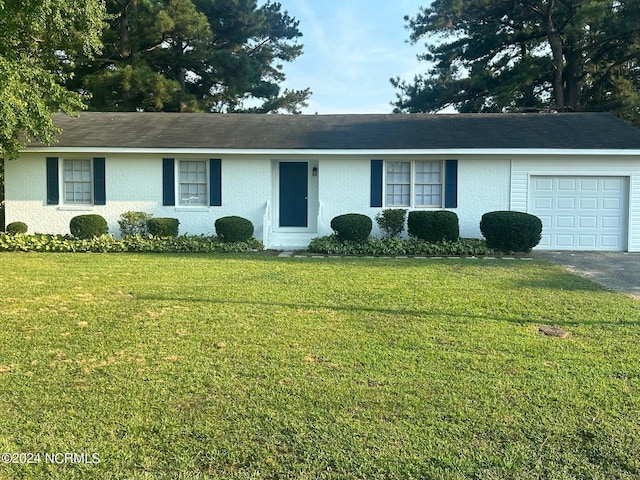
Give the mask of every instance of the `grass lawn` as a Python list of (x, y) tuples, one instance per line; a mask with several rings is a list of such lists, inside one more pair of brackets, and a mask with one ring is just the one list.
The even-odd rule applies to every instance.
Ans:
[[(608, 291), (553, 266), (529, 261), (325, 258), (285, 259), (256, 255), (32, 254), (0, 253), (2, 313), (0, 346), (0, 451), (31, 456), (1, 458), (0, 479), (181, 479), (204, 478), (247, 479), (397, 478), (436, 479), (640, 479), (640, 302)], [(540, 336), (539, 324), (556, 325), (572, 333), (567, 339)]]

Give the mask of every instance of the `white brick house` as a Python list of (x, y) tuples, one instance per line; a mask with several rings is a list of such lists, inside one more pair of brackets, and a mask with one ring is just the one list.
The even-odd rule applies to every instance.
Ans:
[(517, 210), (535, 214), (543, 220), (543, 239), (538, 249), (640, 251), (640, 130), (610, 115), (602, 113), (449, 115), (339, 115), (315, 116), (187, 114), (151, 113), (83, 113), (78, 117), (56, 116), (55, 123), (64, 130), (53, 146), (29, 145), (16, 161), (5, 162), (6, 223), (23, 220), (31, 233), (69, 233), (69, 219), (83, 213), (98, 213), (107, 219), (111, 233), (118, 235), (118, 218), (124, 211), (145, 211), (157, 217), (178, 217), (181, 233), (214, 235), (214, 221), (221, 216), (236, 215), (250, 219), (255, 225), (255, 237), (263, 240), (267, 248), (305, 247), (312, 237), (331, 233), (330, 220), (341, 213), (359, 212), (373, 217), (384, 208), (447, 209), (457, 213), (463, 237), (481, 237), (478, 224), (483, 213), (495, 210)]

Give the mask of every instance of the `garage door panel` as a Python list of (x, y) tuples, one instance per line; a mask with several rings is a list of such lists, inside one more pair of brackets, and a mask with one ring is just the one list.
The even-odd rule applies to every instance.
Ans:
[(624, 177), (536, 176), (532, 176), (530, 183), (530, 196), (531, 213), (539, 217), (543, 225), (542, 239), (537, 248), (543, 249), (578, 250), (626, 250), (626, 242), (628, 218), (627, 212), (629, 179)]
[(540, 197), (535, 199), (534, 203), (534, 207), (538, 210), (551, 210), (553, 207), (553, 199), (545, 197)]
[(623, 183), (622, 179), (615, 178), (617, 179), (603, 179), (602, 183), (602, 187), (603, 191), (613, 191), (618, 192), (623, 189)]
[(567, 210), (574, 210), (575, 208), (575, 198), (571, 197), (559, 197), (557, 203), (557, 207), (558, 209)]
[(548, 178), (538, 177), (533, 180), (535, 190), (536, 190), (540, 192), (545, 191), (553, 191), (553, 180), (552, 178)]
[(556, 216), (555, 227), (559, 229), (563, 228), (567, 228), (572, 229), (575, 227), (575, 217), (573, 216)]
[(614, 250), (619, 248), (620, 244), (620, 240), (618, 236), (612, 236), (602, 235), (601, 238), (601, 244), (600, 244), (603, 249), (610, 249)]
[(579, 208), (582, 210), (597, 210), (598, 206), (598, 198), (596, 197), (582, 197), (584, 198), (579, 198)]
[(602, 209), (605, 210), (610, 210), (619, 211), (621, 208), (621, 199), (619, 198), (604, 198), (602, 202)]
[(557, 182), (557, 187), (558, 191), (562, 191), (564, 192), (568, 191), (573, 192), (576, 190), (577, 183), (576, 185), (576, 180), (571, 178), (560, 178)]
[(596, 235), (579, 235), (578, 238), (578, 247), (584, 249), (597, 247), (597, 240)]
[(597, 228), (598, 218), (599, 217), (593, 216), (579, 216), (578, 227), (581, 229), (593, 229)]
[(603, 229), (612, 229), (617, 230), (621, 228), (621, 223), (620, 218), (616, 217), (602, 217), (601, 220), (601, 225)]
[[(570, 235), (556, 234), (555, 237), (555, 246), (567, 249), (572, 249), (576, 247), (575, 242), (574, 235)], [(553, 247), (553, 241), (552, 244)]]
[(589, 178), (585, 179), (584, 178), (580, 180), (580, 186), (582, 191), (597, 191), (598, 189), (598, 183), (599, 183), (597, 179), (595, 179)]

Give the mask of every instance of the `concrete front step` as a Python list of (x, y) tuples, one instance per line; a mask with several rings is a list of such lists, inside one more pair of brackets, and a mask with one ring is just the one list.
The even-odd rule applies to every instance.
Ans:
[(277, 233), (271, 233), (268, 237), (266, 248), (280, 250), (298, 250), (307, 248), (312, 238), (314, 238), (318, 234), (309, 232), (299, 233), (283, 233), (279, 232)]

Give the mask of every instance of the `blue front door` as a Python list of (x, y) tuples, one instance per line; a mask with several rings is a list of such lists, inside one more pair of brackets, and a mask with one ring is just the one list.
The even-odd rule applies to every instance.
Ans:
[(281, 162), (279, 165), (279, 199), (280, 227), (308, 227), (308, 166), (307, 162)]

